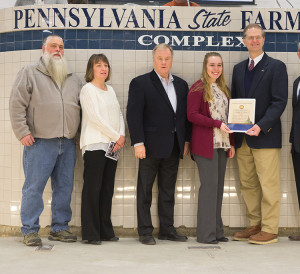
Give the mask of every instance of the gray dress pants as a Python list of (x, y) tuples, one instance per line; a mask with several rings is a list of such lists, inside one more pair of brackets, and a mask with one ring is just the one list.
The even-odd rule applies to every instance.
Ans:
[(224, 181), (227, 159), (225, 149), (213, 149), (213, 156), (212, 160), (193, 154), (194, 159), (198, 167), (201, 185), (199, 190), (198, 201), (197, 226), (197, 241), (201, 243), (207, 243), (224, 237), (223, 225), (221, 215), (221, 211), (223, 195)]

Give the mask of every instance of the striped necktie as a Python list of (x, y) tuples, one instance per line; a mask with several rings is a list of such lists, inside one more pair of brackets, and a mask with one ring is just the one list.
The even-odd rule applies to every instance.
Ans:
[(254, 67), (254, 60), (252, 59), (251, 58), (251, 62), (248, 68), (250, 72)]

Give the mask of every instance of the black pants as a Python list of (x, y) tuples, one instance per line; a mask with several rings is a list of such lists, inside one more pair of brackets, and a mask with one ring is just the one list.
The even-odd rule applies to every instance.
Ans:
[(138, 228), (138, 232), (140, 236), (147, 235), (152, 235), (153, 228), (152, 223), (150, 209), (152, 201), (152, 190), (156, 175), (158, 176), (158, 214), (160, 222), (160, 234), (167, 234), (174, 230), (174, 207), (175, 201), (174, 197), (179, 161), (179, 148), (176, 134), (175, 137), (174, 147), (171, 155), (167, 158), (148, 158), (139, 160), (139, 165), (137, 189), (137, 206)]
[(84, 175), (83, 173), (84, 183), (82, 193), (81, 220), (82, 228), (82, 240), (99, 240), (105, 238), (106, 240), (115, 236), (112, 225), (111, 218), (112, 199), (114, 190), (114, 182), (117, 162), (106, 157), (105, 156), (105, 152), (101, 150), (95, 151), (86, 151), (84, 155)]
[(296, 185), (298, 198), (299, 208), (300, 210), (300, 153), (297, 153), (293, 148), (292, 151), (292, 157), (294, 170), (295, 178)]

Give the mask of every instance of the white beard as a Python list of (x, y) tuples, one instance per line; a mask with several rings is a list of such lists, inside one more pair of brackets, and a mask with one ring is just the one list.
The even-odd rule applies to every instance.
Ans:
[(50, 54), (49, 52), (45, 51), (43, 55), (43, 59), (45, 63), (46, 68), (52, 79), (56, 82), (60, 89), (67, 76), (67, 67), (65, 58), (61, 55), (60, 54), (61, 58), (58, 58), (54, 57), (54, 54)]

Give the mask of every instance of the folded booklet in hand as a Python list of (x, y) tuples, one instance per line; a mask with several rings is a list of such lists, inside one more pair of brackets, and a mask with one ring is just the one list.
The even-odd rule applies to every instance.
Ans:
[(116, 161), (119, 159), (120, 153), (120, 149), (114, 152), (113, 150), (116, 144), (115, 142), (110, 142), (108, 146), (108, 147), (107, 151), (105, 155), (106, 157)]

